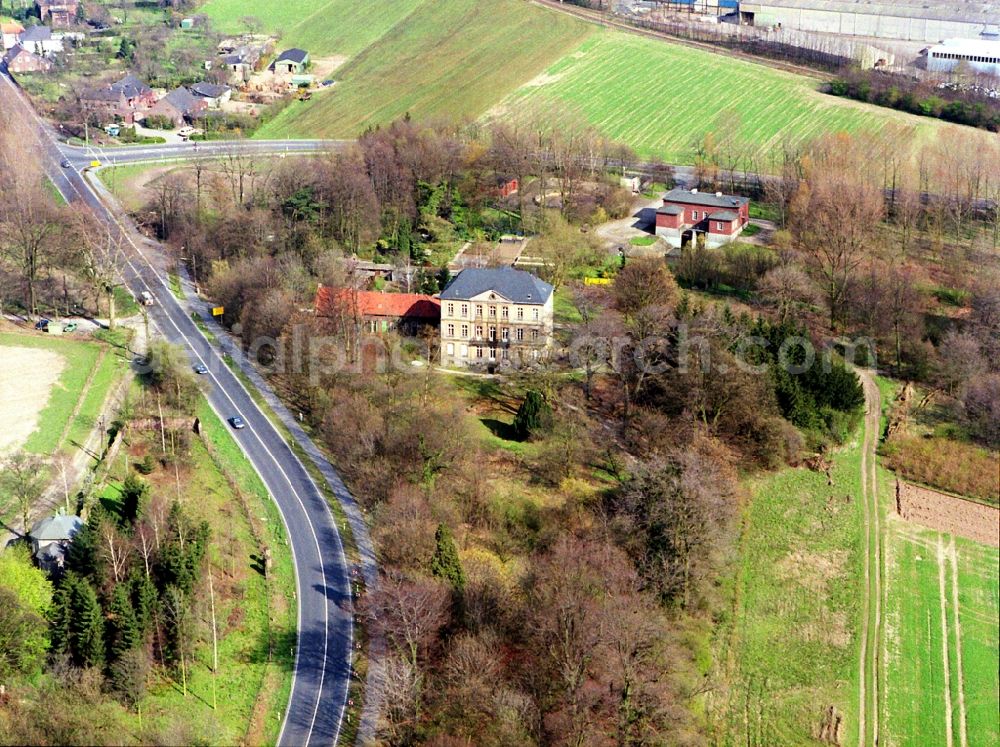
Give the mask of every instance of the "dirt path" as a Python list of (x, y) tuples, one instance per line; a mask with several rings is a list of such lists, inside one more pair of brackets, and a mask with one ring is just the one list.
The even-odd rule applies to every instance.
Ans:
[(57, 451), (61, 449), (67, 438), (70, 430), (75, 421), (92, 386), (94, 379), (108, 352), (106, 348), (102, 348), (99, 355), (94, 364), (80, 392), (73, 410), (67, 420), (56, 446)]
[(940, 610), (942, 638), (943, 684), (943, 693), (945, 709), (946, 747), (953, 747), (953, 721), (951, 697), (951, 677), (948, 644), (949, 636), (948, 632), (946, 591), (945, 552), (942, 539), (939, 534), (936, 548), (938, 569)]
[(956, 681), (956, 686), (959, 714), (959, 739), (961, 747), (968, 747), (964, 685), (964, 676), (962, 658), (962, 642), (958, 586), (959, 582), (957, 551), (954, 538), (952, 535), (947, 550), (947, 557), (950, 564), (952, 577), (951, 594), (951, 601), (954, 612)]
[(883, 569), (881, 520), (877, 491), (877, 471), (875, 453), (881, 413), (880, 393), (871, 371), (858, 370), (865, 391), (866, 407), (861, 463), (861, 476), (865, 549), (864, 568), (864, 592), (859, 671), (859, 711), (858, 744), (863, 747), (867, 744), (877, 745), (879, 740), (879, 727), (882, 636), (882, 587)]

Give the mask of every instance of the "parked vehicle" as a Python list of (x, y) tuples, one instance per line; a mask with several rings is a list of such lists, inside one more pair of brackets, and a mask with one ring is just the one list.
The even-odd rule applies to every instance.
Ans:
[(63, 325), (63, 332), (68, 333), (76, 331), (79, 325), (75, 322), (70, 322)]
[(35, 323), (34, 328), (37, 330), (46, 330), (48, 326), (51, 322), (48, 318), (43, 318)]

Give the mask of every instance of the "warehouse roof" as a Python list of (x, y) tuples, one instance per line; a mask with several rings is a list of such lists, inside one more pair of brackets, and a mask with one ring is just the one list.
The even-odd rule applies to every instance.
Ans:
[(946, 39), (940, 44), (930, 47), (929, 53), (933, 54), (950, 53), (988, 57), (1000, 57), (1000, 41), (967, 39), (956, 39)]
[(916, 18), (992, 24), (996, 24), (1000, 9), (1000, 3), (995, 0), (937, 0), (933, 3), (925, 0), (771, 0), (760, 2), (742, 0), (740, 9), (746, 12), (776, 11), (782, 8)]

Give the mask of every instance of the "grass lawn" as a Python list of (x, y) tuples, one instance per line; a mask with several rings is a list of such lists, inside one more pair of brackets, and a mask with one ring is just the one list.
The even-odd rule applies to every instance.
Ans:
[(578, 324), (582, 322), (582, 317), (579, 311), (573, 303), (572, 292), (567, 286), (563, 285), (556, 289), (554, 293), (553, 306), (553, 318), (556, 323), (567, 324)]
[[(416, 119), (443, 117), (454, 120), (480, 116), (500, 99), (528, 81), (594, 33), (594, 27), (577, 20), (535, 7), (518, 0), (492, 0), (486, 13), (478, 0), (424, 0), (401, 22), (396, 24), (337, 71), (335, 89), (308, 102), (295, 102), (255, 134), (259, 137), (314, 136), (355, 137), (370, 125), (386, 123), (409, 112)], [(336, 29), (335, 16), (323, 28)], [(365, 18), (378, 18), (378, 14), (365, 12)]]
[(85, 443), (87, 438), (103, 413), (104, 404), (113, 385), (127, 370), (128, 359), (108, 349), (98, 362), (89, 386), (83, 395), (78, 411), (66, 431), (65, 444), (72, 449)]
[(654, 236), (635, 236), (630, 239), (630, 244), (637, 246), (650, 246), (656, 243), (658, 237)]
[(733, 616), (721, 626), (715, 655), (726, 686), (709, 696), (709, 716), (724, 745), (809, 743), (825, 708), (833, 704), (845, 717), (847, 728), (843, 744), (854, 744), (856, 728), (859, 625), (862, 605), (862, 517), (859, 431), (853, 444), (833, 456), (833, 486), (828, 486), (826, 475), (803, 469), (788, 469), (751, 480), (751, 498), (745, 510), (740, 559), (735, 582)]
[(618, 32), (603, 31), (586, 40), (580, 47), (547, 68), (544, 75), (507, 97), (501, 104), (509, 116), (543, 116), (549, 121), (562, 112), (569, 122), (586, 122), (611, 138), (626, 142), (644, 156), (658, 156), (670, 162), (688, 163), (693, 159), (692, 144), (703, 137), (723, 110), (734, 110), (741, 117), (740, 137), (757, 154), (767, 153), (785, 137), (797, 142), (821, 133), (845, 130), (875, 133), (890, 121), (907, 123), (919, 132), (940, 132), (938, 124), (872, 106), (845, 105), (843, 101), (816, 92), (816, 80), (718, 54)]
[[(970, 745), (997, 744), (1000, 739), (1000, 690), (997, 675), (1000, 664), (1000, 619), (998, 601), (1000, 555), (996, 549), (895, 520), (889, 521), (887, 541), (886, 662), (886, 711), (883, 717), (883, 739), (893, 745), (959, 744), (963, 721)], [(949, 709), (952, 740), (948, 741)], [(958, 693), (964, 695), (964, 708)], [(957, 616), (954, 601), (958, 599)]]
[(115, 196), (127, 211), (133, 212), (141, 209), (145, 206), (148, 196), (144, 186), (156, 174), (162, 174), (183, 167), (183, 162), (176, 164), (165, 165), (161, 163), (142, 163), (107, 167), (100, 170), (98, 176), (111, 193)]

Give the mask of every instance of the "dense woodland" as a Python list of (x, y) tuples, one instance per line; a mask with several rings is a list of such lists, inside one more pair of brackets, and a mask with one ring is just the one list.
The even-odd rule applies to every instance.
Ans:
[[(589, 135), (516, 127), (445, 127), (404, 121), (365, 134), (354, 147), (322, 158), (284, 161), (272, 167), (237, 153), (160, 177), (142, 220), (174, 246), (248, 346), (257, 338), (340, 341), (305, 367), (272, 370), (271, 381), (312, 429), (371, 516), (383, 575), (380, 593), (361, 595), (360, 608), (369, 633), (387, 641), (385, 708), (379, 734), (390, 744), (708, 743), (712, 723), (700, 706), (716, 670), (709, 651), (713, 628), (731, 609), (725, 579), (733, 561), (744, 499), (739, 476), (803, 463), (855, 434), (863, 401), (860, 384), (841, 357), (904, 377), (941, 393), (952, 425), (934, 437), (965, 453), (1000, 443), (1000, 284), (997, 273), (998, 216), (977, 202), (998, 190), (984, 153), (928, 147), (912, 165), (891, 132), (865, 139), (835, 135), (775, 155), (783, 176), (756, 185), (779, 227), (771, 247), (687, 248), (672, 269), (661, 258), (620, 260), (594, 239), (592, 226), (631, 211), (617, 177), (634, 160), (625, 149)], [(310, 311), (316, 284), (339, 288), (358, 282), (347, 259), (354, 255), (419, 268), (417, 284), (427, 293), (439, 289), (455, 238), (487, 245), (510, 230), (528, 233), (562, 304), (557, 351), (544, 364), (491, 379), (448, 376), (423, 367), (379, 367), (389, 347), (419, 358), (419, 345), (390, 336), (365, 343)], [(103, 576), (69, 575), (53, 609), (75, 604), (105, 615), (152, 584), (162, 609), (197, 560), (160, 555), (121, 592)], [(26, 309), (57, 297), (57, 268), (85, 277), (85, 267), (50, 255), (32, 286), (9, 190), (0, 193), (0, 245), (11, 299)], [(743, 160), (722, 126), (699, 146), (699, 175), (706, 187), (730, 188)], [(90, 651), (85, 633), (61, 634), (57, 623), (53, 653), (107, 668), (120, 659), (113, 647)], [(140, 532), (150, 508), (104, 518), (92, 531)], [(142, 628), (152, 657), (174, 651), (170, 630)], [(497, 176), (517, 177), (524, 188), (504, 201), (494, 192)], [(929, 183), (948, 185), (935, 200), (919, 197)], [(601, 273), (613, 283), (586, 287), (578, 278)], [(166, 526), (185, 526), (168, 512)], [(124, 640), (115, 626), (107, 643)]]

